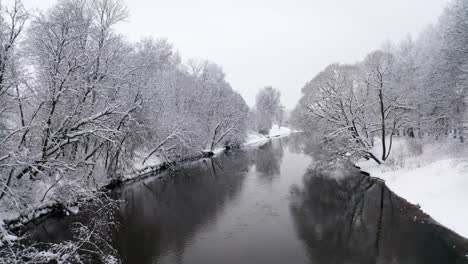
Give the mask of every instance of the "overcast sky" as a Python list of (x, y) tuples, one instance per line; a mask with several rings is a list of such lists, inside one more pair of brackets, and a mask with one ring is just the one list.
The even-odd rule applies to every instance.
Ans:
[[(408, 34), (415, 35), (430, 24), (436, 22), (448, 0), (233, 0), (227, 1), (213, 0), (125, 0), (130, 13), (127, 23), (119, 25), (118, 30), (127, 36), (129, 40), (135, 41), (143, 37), (167, 38), (179, 52), (184, 60), (190, 58), (210, 60), (222, 66), (232, 87), (241, 93), (249, 105), (254, 105), (256, 92), (263, 87), (270, 85), (281, 90), (283, 104), (289, 108), (293, 108), (300, 96), (300, 90), (304, 84), (327, 65), (334, 62), (345, 62), (352, 63), (360, 60), (369, 52), (382, 46), (385, 41), (390, 40), (395, 42), (405, 38)], [(57, 1), (54, 0), (23, 0), (27, 8), (47, 8)]]

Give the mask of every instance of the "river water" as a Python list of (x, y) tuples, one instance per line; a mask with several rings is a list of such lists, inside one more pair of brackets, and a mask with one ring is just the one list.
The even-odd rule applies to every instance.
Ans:
[[(114, 194), (123, 201), (112, 215), (117, 224), (109, 240), (124, 263), (185, 263), (189, 264), (230, 263), (388, 263), (466, 263), (466, 240), (436, 224), (427, 216), (388, 190), (383, 183), (370, 177), (351, 166), (344, 166), (339, 170), (328, 172), (310, 169), (313, 159), (301, 151), (301, 141), (293, 137), (274, 140), (263, 145), (225, 153), (211, 159), (206, 159), (124, 187)], [(36, 225), (32, 232), (37, 239), (45, 241), (58, 241), (66, 239), (71, 220), (57, 219), (47, 219)]]

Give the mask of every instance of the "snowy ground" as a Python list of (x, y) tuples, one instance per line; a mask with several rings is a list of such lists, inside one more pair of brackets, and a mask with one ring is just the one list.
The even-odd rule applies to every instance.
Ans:
[(392, 191), (414, 204), (419, 204), (423, 210), (441, 224), (451, 229), (468, 239), (468, 158), (466, 146), (452, 140), (433, 143), (423, 142), (413, 139), (407, 139), (399, 138), (395, 143), (393, 152), (390, 159), (385, 164), (378, 166), (374, 161), (361, 161), (356, 164), (363, 170), (369, 172), (372, 176), (382, 178)]
[(248, 135), (243, 146), (251, 146), (259, 144), (266, 142), (272, 138), (286, 136), (296, 132), (298, 132), (289, 128), (276, 125), (274, 125), (270, 130), (268, 135), (263, 135), (256, 132), (251, 131)]

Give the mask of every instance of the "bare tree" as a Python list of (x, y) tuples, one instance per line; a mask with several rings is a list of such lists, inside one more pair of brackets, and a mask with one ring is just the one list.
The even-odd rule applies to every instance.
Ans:
[(281, 95), (279, 91), (271, 87), (266, 87), (259, 91), (256, 97), (256, 103), (255, 108), (256, 114), (257, 130), (263, 133), (267, 133), (272, 126), (274, 122), (281, 120), (281, 116), (283, 113), (283, 108), (281, 104), (280, 99)]
[(367, 56), (363, 63), (364, 71), (364, 80), (370, 93), (374, 94), (369, 109), (374, 116), (379, 126), (371, 132), (379, 131), (380, 135), (382, 150), (381, 158), (384, 162), (390, 155), (393, 141), (393, 137), (395, 133), (402, 125), (405, 121), (404, 110), (409, 108), (403, 103), (401, 99), (404, 95), (395, 85), (394, 58), (392, 54), (381, 51), (376, 51)]
[(0, 173), (2, 176), (3, 184), (0, 188), (0, 200), (8, 193), (12, 194), (8, 187), (11, 181), (14, 171), (14, 166), (10, 165), (14, 162), (16, 156), (20, 155), (24, 142), (24, 138), (30, 126), (26, 123), (24, 100), (22, 70), (19, 65), (18, 50), (18, 42), (22, 33), (23, 33), (25, 24), (29, 17), (28, 13), (24, 8), (21, 1), (15, 1), (11, 8), (5, 7), (0, 4), (0, 104)]
[[(322, 132), (324, 137), (335, 142), (346, 146), (343, 152), (355, 152), (372, 158), (378, 163), (382, 162), (371, 152), (373, 145), (373, 133), (376, 129), (368, 110), (371, 103), (371, 96), (370, 92), (361, 80), (360, 70), (357, 66), (332, 64), (319, 74), (302, 89), (307, 94), (301, 102), (302, 107), (304, 107), (304, 119), (312, 119), (313, 125), (308, 129), (318, 129)], [(294, 115), (298, 115), (299, 110)]]
[[(393, 55), (380, 51), (370, 54), (362, 64), (354, 65), (346, 65), (332, 64), (319, 74), (303, 88), (304, 96), (300, 102), (299, 109), (295, 110), (296, 120), (305, 125), (306, 129), (318, 129), (330, 145), (332, 140), (338, 149), (344, 150), (340, 154), (352, 153), (374, 159), (379, 164), (390, 156), (393, 138), (396, 133), (407, 121), (406, 115), (410, 109), (405, 101), (401, 99), (403, 95), (398, 80), (394, 72), (394, 66)], [(377, 135), (381, 138), (382, 153), (379, 158), (373, 151), (374, 139)], [(306, 119), (310, 119), (313, 125), (307, 125)]]

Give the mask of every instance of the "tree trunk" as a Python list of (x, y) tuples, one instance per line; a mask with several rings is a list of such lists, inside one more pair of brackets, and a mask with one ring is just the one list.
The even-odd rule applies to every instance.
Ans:
[(381, 124), (382, 148), (382, 160), (385, 161), (386, 157), (386, 139), (385, 141), (386, 133), (385, 118), (385, 114), (383, 98), (383, 83), (380, 84), (379, 95), (380, 106), (381, 118)]
[(368, 157), (370, 158), (380, 165), (382, 164), (382, 161), (381, 161), (373, 154), (369, 152), (367, 152)]

